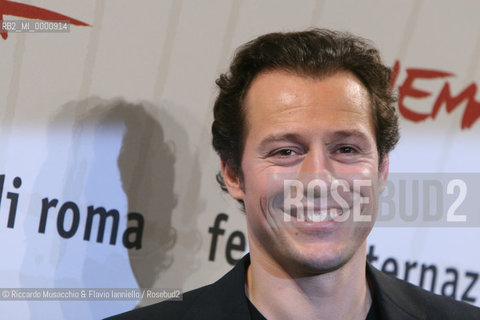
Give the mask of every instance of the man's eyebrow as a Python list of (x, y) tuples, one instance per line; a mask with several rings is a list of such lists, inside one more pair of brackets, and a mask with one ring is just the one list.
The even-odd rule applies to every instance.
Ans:
[[(305, 140), (300, 135), (293, 133), (282, 133), (280, 134), (273, 134), (269, 135), (262, 140), (259, 145), (259, 150), (263, 150), (268, 148), (270, 144), (278, 142), (286, 142), (301, 143)], [(360, 130), (353, 129), (351, 130), (344, 130), (334, 131), (327, 135), (327, 144), (328, 144), (337, 140), (349, 138), (355, 138), (364, 140), (368, 140), (368, 135)]]
[(367, 135), (364, 132), (354, 129), (350, 130), (347, 130), (335, 131), (329, 136), (334, 140), (351, 137), (358, 138), (367, 139)]
[[(260, 148), (264, 147), (271, 143), (282, 141), (287, 141), (300, 142), (303, 140), (301, 136), (297, 134), (293, 133), (283, 133), (279, 134), (272, 134), (264, 138), (260, 143)], [(344, 130), (334, 131), (327, 135), (329, 138), (329, 140), (335, 140), (339, 139), (352, 137), (366, 139), (368, 135), (359, 130), (353, 129), (351, 130)]]
[(273, 134), (269, 135), (263, 139), (262, 140), (258, 146), (262, 149), (268, 146), (269, 144), (282, 141), (289, 141), (298, 142), (302, 140), (300, 136), (298, 134), (290, 133), (284, 133), (280, 134)]

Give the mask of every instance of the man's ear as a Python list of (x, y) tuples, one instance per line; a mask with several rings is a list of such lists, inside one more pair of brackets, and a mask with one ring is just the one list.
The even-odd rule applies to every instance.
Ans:
[(244, 198), (244, 194), (241, 181), (239, 176), (223, 161), (221, 161), (221, 166), (222, 176), (229, 193), (234, 199), (239, 200), (243, 200)]
[(378, 175), (379, 183), (379, 189), (380, 193), (384, 191), (389, 172), (389, 154), (387, 154), (384, 158), (382, 162), (379, 166), (379, 177)]

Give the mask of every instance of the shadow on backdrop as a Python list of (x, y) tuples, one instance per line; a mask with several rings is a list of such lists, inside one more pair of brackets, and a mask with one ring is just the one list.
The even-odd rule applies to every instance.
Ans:
[[(184, 281), (197, 267), (195, 255), (202, 242), (197, 226), (197, 213), (205, 208), (199, 200), (201, 174), (197, 153), (191, 149), (186, 129), (167, 112), (175, 105), (165, 103), (159, 107), (145, 102), (133, 104), (119, 98), (110, 100), (92, 97), (81, 101), (73, 101), (64, 105), (48, 124), (47, 133), (47, 155), (34, 185), (33, 203), (41, 203), (41, 197), (56, 197), (61, 201), (75, 201), (80, 209), (80, 225), (76, 234), (70, 239), (62, 239), (56, 232), (54, 211), (50, 215), (44, 236), (36, 233), (38, 226), (31, 218), (25, 227), (29, 236), (26, 253), (22, 269), (27, 271), (21, 276), (22, 286), (33, 287), (37, 285), (60, 287), (130, 287), (132, 273), (139, 288), (182, 288)], [(117, 209), (121, 216), (116, 245), (109, 245), (111, 222), (106, 222), (104, 243), (96, 243), (98, 221), (93, 224), (91, 239), (87, 242), (83, 241), (87, 206), (91, 205), (109, 210)], [(106, 301), (76, 302), (60, 301), (60, 307), (64, 316), (76, 318), (74, 310), (78, 308), (77, 317), (85, 317), (86, 307), (93, 318), (103, 317), (114, 309), (114, 303)], [(141, 249), (126, 249), (122, 244), (122, 234), (130, 225), (126, 222), (127, 213), (140, 213), (144, 219)], [(32, 303), (29, 308), (32, 315), (45, 315), (40, 304)], [(175, 261), (181, 270), (170, 271), (166, 277), (161, 275), (168, 271)], [(180, 190), (181, 206), (175, 191), (175, 187)], [(181, 230), (173, 228), (174, 213), (177, 224)], [(179, 250), (173, 248), (180, 241)], [(44, 249), (49, 242), (49, 250)]]
[[(125, 127), (117, 162), (122, 187), (127, 199), (128, 213), (141, 213), (145, 219), (141, 249), (131, 248), (128, 252), (131, 269), (140, 288), (164, 288), (175, 287), (182, 288), (185, 278), (198, 267), (195, 262), (195, 254), (201, 244), (201, 237), (197, 227), (197, 213), (205, 207), (199, 200), (201, 173), (197, 154), (191, 150), (186, 129), (175, 120), (166, 110), (176, 107), (167, 103), (159, 107), (143, 102), (139, 104), (128, 103), (120, 99), (116, 99), (99, 108), (104, 114), (101, 118), (98, 128), (107, 128), (122, 123)], [(162, 274), (171, 267), (174, 260), (182, 267), (169, 274), (168, 281), (162, 278)], [(174, 193), (176, 182), (180, 184), (177, 188), (183, 201), (178, 208), (178, 196)], [(177, 243), (179, 239), (181, 249), (175, 255), (170, 251)], [(176, 218), (180, 231), (172, 226), (174, 210), (178, 215)], [(136, 227), (138, 223), (129, 221), (128, 227)], [(104, 146), (99, 145), (96, 153), (101, 153)], [(165, 138), (165, 131), (168, 131), (170, 139)], [(140, 301), (139, 306), (145, 305), (146, 301)]]

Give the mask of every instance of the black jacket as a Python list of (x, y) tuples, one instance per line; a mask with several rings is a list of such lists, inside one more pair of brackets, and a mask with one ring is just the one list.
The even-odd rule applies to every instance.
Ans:
[[(135, 310), (109, 318), (113, 320), (127, 319), (193, 319), (197, 320), (206, 319), (210, 320), (219, 319), (238, 320), (250, 319), (250, 315), (244, 289), (246, 271), (251, 259), (247, 254), (233, 269), (215, 283), (184, 293), (182, 301), (166, 301)], [(373, 288), (373, 298), (378, 308), (380, 319), (397, 320), (429, 319), (440, 320), (444, 319), (467, 320), (480, 320), (480, 309), (470, 305), (456, 301), (450, 298), (436, 295), (421, 289), (408, 283), (389, 276), (379, 271), (367, 264), (367, 275)]]

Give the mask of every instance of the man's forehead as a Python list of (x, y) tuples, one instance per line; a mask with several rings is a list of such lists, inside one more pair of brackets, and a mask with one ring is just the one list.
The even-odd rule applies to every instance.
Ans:
[(369, 94), (369, 90), (357, 76), (348, 70), (331, 71), (323, 73), (303, 73), (280, 69), (275, 69), (261, 72), (254, 77), (247, 89), (244, 95), (244, 101), (247, 101), (252, 96), (252, 92), (259, 91), (263, 89), (267, 89), (284, 87), (289, 82), (291, 91), (287, 92), (282, 92), (282, 96), (285, 100), (297, 98), (299, 93), (295, 91), (294, 88), (302, 89), (302, 83), (317, 82), (319, 83), (332, 78), (340, 78), (349, 79), (343, 83), (344, 88), (352, 94)]
[[(350, 113), (352, 117), (356, 117), (368, 115), (373, 121), (370, 94), (363, 84), (353, 73), (346, 71), (340, 71), (319, 76), (315, 76), (300, 74), (283, 70), (272, 70), (261, 73), (254, 78), (247, 92), (243, 103), (244, 113), (247, 125), (254, 112), (258, 118), (259, 114), (266, 118), (284, 113), (286, 118), (295, 111), (308, 112), (315, 116), (329, 117), (329, 111), (343, 111)], [(320, 105), (323, 109), (323, 113), (316, 111)]]

